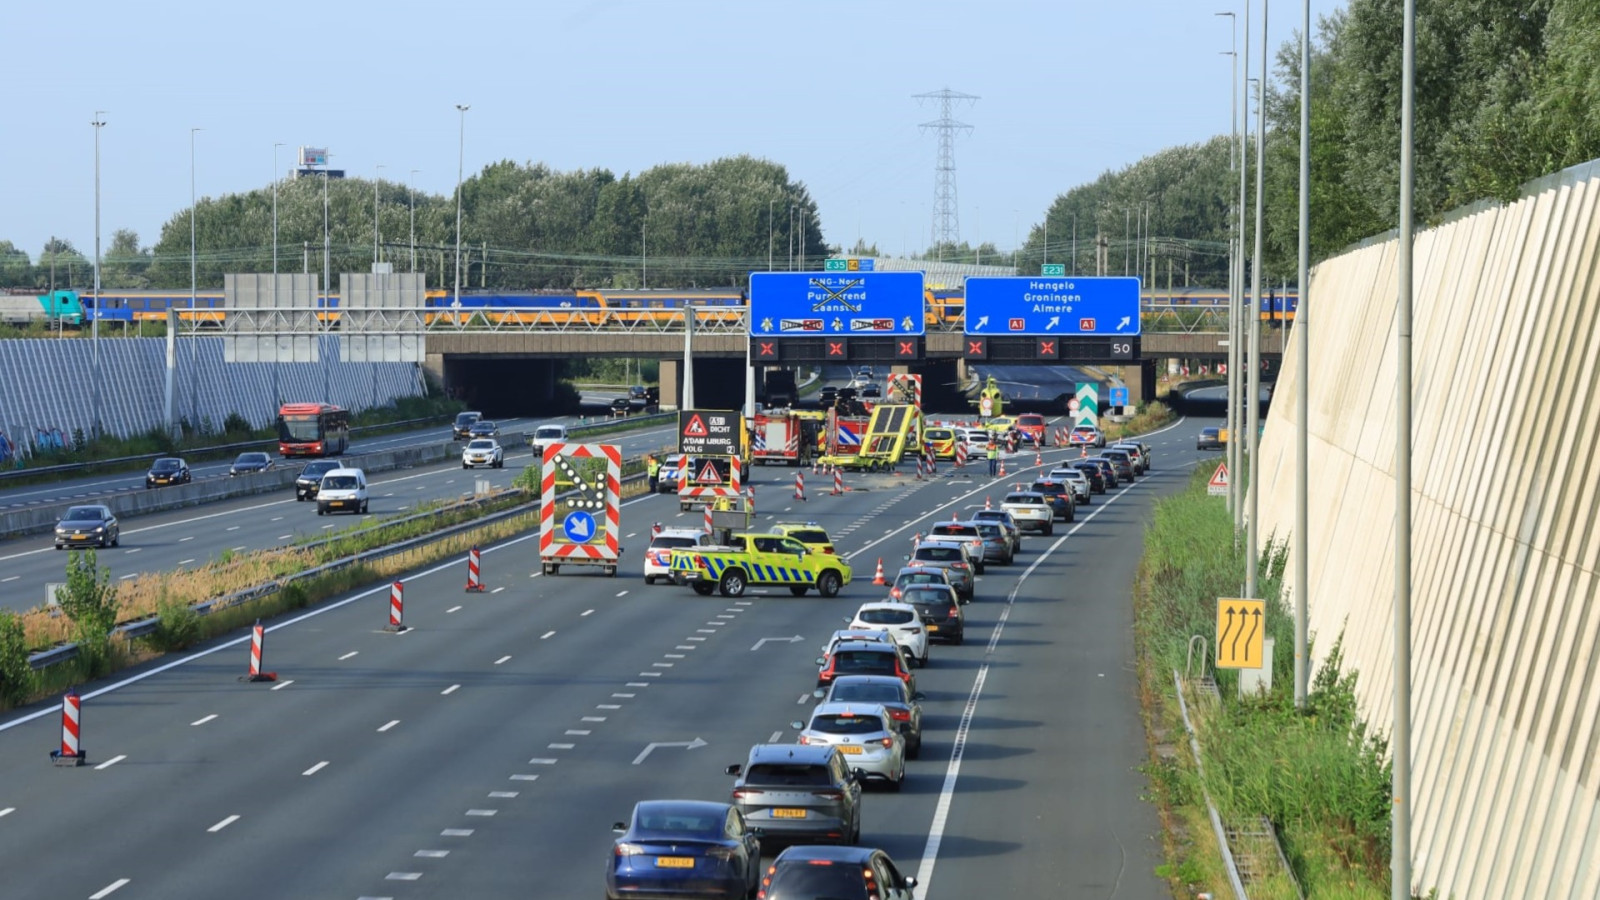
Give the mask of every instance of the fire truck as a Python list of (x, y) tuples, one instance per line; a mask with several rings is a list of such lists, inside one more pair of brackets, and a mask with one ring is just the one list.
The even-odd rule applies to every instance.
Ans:
[(753, 459), (758, 464), (782, 463), (792, 466), (808, 465), (817, 451), (817, 435), (822, 431), (820, 422), (790, 411), (759, 413), (754, 417), (754, 427), (752, 431)]

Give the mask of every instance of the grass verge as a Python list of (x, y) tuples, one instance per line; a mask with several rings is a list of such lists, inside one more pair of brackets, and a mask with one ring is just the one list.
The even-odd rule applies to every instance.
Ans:
[[(1292, 870), (1307, 896), (1340, 900), (1380, 900), (1388, 895), (1389, 768), (1386, 743), (1369, 734), (1358, 716), (1354, 696), (1355, 674), (1340, 675), (1337, 643), (1313, 679), (1303, 711), (1293, 704), (1293, 625), (1282, 600), (1284, 552), (1277, 546), (1261, 560), (1260, 592), (1268, 605), (1267, 636), (1277, 641), (1270, 693), (1240, 700), (1236, 671), (1216, 671), (1220, 702), (1190, 690), (1188, 697), (1205, 764), (1204, 783), (1226, 824), (1249, 828), (1265, 817), (1275, 825)], [(1213, 636), (1217, 598), (1242, 596), (1246, 560), (1234, 542), (1231, 518), (1221, 499), (1206, 495), (1207, 471), (1196, 471), (1186, 490), (1158, 503), (1147, 532), (1135, 593), (1135, 622), (1141, 695), (1151, 750), (1147, 771), (1166, 829), (1166, 865), (1162, 869), (1176, 896), (1189, 897), (1206, 890), (1220, 897), (1229, 891), (1174, 692), (1172, 671), (1184, 672), (1190, 635)], [(1299, 895), (1289, 878), (1275, 875), (1248, 885), (1253, 900), (1291, 900)]]

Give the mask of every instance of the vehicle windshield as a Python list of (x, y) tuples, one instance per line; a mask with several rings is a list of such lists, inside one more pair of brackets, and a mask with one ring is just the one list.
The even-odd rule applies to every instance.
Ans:
[(887, 625), (908, 624), (916, 620), (911, 610), (873, 609), (860, 611), (857, 616), (857, 621), (864, 624), (873, 625)]
[(279, 439), (286, 441), (315, 441), (322, 439), (322, 432), (319, 417), (312, 415), (294, 415), (281, 417), (279, 421)]
[(914, 555), (914, 559), (941, 562), (953, 562), (962, 560), (962, 553), (957, 547), (925, 547), (919, 548)]
[(663, 548), (667, 549), (691, 547), (696, 545), (696, 539), (685, 536), (668, 536), (662, 535), (654, 538), (649, 546), (653, 549), (658, 548)]
[(802, 764), (754, 764), (749, 767), (744, 779), (747, 786), (752, 784), (782, 787), (792, 786), (797, 787), (828, 786), (832, 784), (826, 765)]
[(636, 833), (646, 836), (653, 834), (691, 836), (701, 838), (719, 838), (726, 818), (720, 815), (712, 816), (690, 814), (684, 811), (663, 806), (639, 810), (634, 823)]
[(563, 429), (559, 427), (540, 427), (535, 432), (535, 440), (559, 440), (563, 438)]
[(1064, 483), (1057, 482), (1055, 483), (1039, 483), (1032, 486), (1032, 489), (1042, 494), (1055, 494), (1064, 493), (1066, 488)]
[(943, 441), (950, 440), (953, 436), (950, 431), (943, 429), (930, 429), (925, 432), (925, 439), (932, 441)]
[(776, 897), (837, 898), (841, 900), (854, 900), (868, 896), (860, 866), (834, 862), (830, 860), (796, 860), (779, 863), (770, 878), (770, 885), (765, 892), (766, 896)]
[(845, 734), (849, 735), (878, 733), (884, 730), (882, 720), (875, 716), (840, 714), (836, 715), (820, 714), (812, 719), (809, 730), (832, 734)]
[(322, 490), (351, 490), (356, 489), (358, 485), (357, 480), (354, 476), (340, 475), (342, 476), (328, 476), (323, 479)]
[(474, 413), (459, 413), (456, 419), (456, 423), (457, 427), (466, 427), (477, 421), (480, 417)]
[(236, 464), (245, 465), (255, 465), (264, 464), (268, 462), (267, 454), (263, 453), (243, 453), (236, 460)]
[(1043, 502), (1043, 497), (1038, 494), (1019, 493), (1007, 495), (1003, 502), (1009, 504), (1039, 504)]
[(885, 683), (872, 683), (842, 684), (835, 686), (829, 696), (830, 701), (847, 701), (885, 703), (904, 703), (903, 686), (898, 682), (893, 684)]
[(831, 543), (826, 533), (820, 530), (793, 530), (788, 532), (788, 536), (804, 544), (824, 544)]
[(1004, 539), (1005, 533), (1001, 525), (995, 524), (986, 524), (978, 526), (979, 534), (987, 539), (994, 540)]
[(152, 467), (152, 470), (156, 472), (165, 472), (176, 471), (180, 469), (182, 464), (180, 460), (168, 458), (157, 460)]
[(64, 520), (73, 521), (99, 521), (103, 518), (102, 507), (92, 506), (69, 507)]
[(924, 584), (933, 584), (942, 585), (946, 584), (947, 580), (942, 570), (937, 570), (930, 572), (919, 572), (902, 575), (898, 578), (896, 584), (902, 586)]
[(472, 431), (484, 432), (496, 430), (497, 426), (495, 422), (483, 420), (480, 420), (472, 425)]
[(492, 440), (482, 439), (469, 442), (468, 449), (473, 450), (483, 450), (485, 451), (494, 449), (495, 444)]
[(844, 651), (838, 654), (835, 660), (835, 672), (861, 674), (896, 674), (895, 660), (892, 654), (885, 652), (863, 651)]
[(317, 462), (308, 464), (302, 472), (301, 477), (313, 477), (318, 478), (325, 473), (339, 467), (339, 463), (331, 461)]

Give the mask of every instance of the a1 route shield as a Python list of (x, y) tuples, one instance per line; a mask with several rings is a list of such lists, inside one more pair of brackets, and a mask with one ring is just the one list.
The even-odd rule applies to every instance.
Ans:
[(1140, 279), (1133, 277), (1037, 277), (973, 277), (966, 279), (964, 329), (967, 335), (1068, 336), (1134, 336), (1140, 334)]
[(923, 276), (921, 272), (752, 272), (750, 278), (749, 324), (752, 337), (811, 337), (828, 336), (887, 337), (925, 334)]

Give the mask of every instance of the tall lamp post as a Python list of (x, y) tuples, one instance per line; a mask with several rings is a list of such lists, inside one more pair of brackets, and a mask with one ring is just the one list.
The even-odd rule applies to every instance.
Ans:
[(768, 271), (773, 271), (773, 238), (774, 234), (773, 223), (773, 207), (778, 198), (773, 198), (769, 200), (769, 252)]
[[(92, 346), (94, 378), (97, 388), (102, 383), (98, 339), (98, 324), (101, 316), (100, 303), (101, 271), (102, 265), (101, 246), (100, 195), (100, 129), (106, 124), (102, 117), (106, 111), (96, 110), (91, 124), (94, 128), (95, 242), (95, 262), (93, 284)], [(101, 390), (95, 389), (94, 394), (94, 404), (91, 440), (97, 440), (102, 432), (101, 411)]]
[(458, 147), (458, 179), (456, 189), (457, 202), (455, 236), (455, 271), (453, 307), (459, 309), (460, 303), (461, 263), (462, 182), (464, 167), (464, 124), (465, 114), (471, 107), (467, 104), (455, 104), (459, 114)]
[[(408, 177), (407, 188), (410, 218), (410, 234), (409, 238), (410, 256), (409, 271), (414, 273), (416, 269), (415, 211), (415, 195), (413, 182), (414, 178)], [(421, 170), (410, 169), (409, 176), (417, 175)]]
[[(1247, 384), (1246, 431), (1249, 477), (1247, 485), (1246, 596), (1253, 598), (1258, 596), (1259, 476), (1260, 354), (1260, 327), (1251, 327), (1248, 345), (1249, 367)], [(1265, 130), (1265, 87), (1268, 76), (1267, 41), (1269, 0), (1262, 0), (1260, 90), (1262, 95), (1257, 108), (1256, 180), (1253, 265), (1251, 276), (1253, 310), (1260, 310), (1261, 273), (1264, 250), (1264, 152)]]
[[(280, 142), (274, 142), (273, 147), (274, 159), (272, 185), (273, 216), (272, 227), (273, 232), (272, 271), (271, 293), (273, 306), (277, 308), (277, 280), (279, 261), (278, 193), (279, 185), (278, 148), (284, 145)], [(273, 403), (276, 407), (282, 403), (279, 394), (279, 363), (274, 345), (273, 362), (273, 384), (272, 391)]]
[[(1238, 342), (1235, 328), (1237, 317), (1233, 311), (1237, 298), (1237, 268), (1240, 248), (1237, 234), (1230, 237), (1229, 248), (1229, 271), (1228, 276), (1230, 313), (1228, 317), (1229, 338), (1227, 384), (1228, 408), (1226, 426), (1229, 436), (1228, 462), (1232, 463), (1232, 445), (1237, 443), (1235, 417), (1238, 399)], [(1231, 103), (1229, 135), (1233, 143), (1238, 141), (1238, 77), (1237, 16), (1231, 11), (1215, 13), (1230, 19), (1231, 49), (1221, 53), (1231, 57), (1230, 93)], [(1236, 501), (1232, 484), (1235, 479), (1231, 478), (1225, 502), (1231, 515), (1234, 510)], [(1230, 145), (1230, 174), (1237, 169), (1237, 159)]]
[(1397, 900), (1412, 897), (1411, 694), (1411, 614), (1412, 442), (1413, 240), (1415, 61), (1415, 0), (1404, 0), (1403, 9), (1400, 159), (1399, 164), (1398, 254), (1396, 427), (1395, 590), (1393, 609), (1393, 676), (1391, 868), (1391, 897)]
[(1307, 699), (1309, 671), (1307, 624), (1308, 610), (1308, 441), (1309, 403), (1308, 321), (1309, 267), (1310, 117), (1310, 1), (1303, 0), (1301, 40), (1299, 219), (1298, 262), (1299, 301), (1293, 325), (1297, 358), (1296, 508), (1293, 593), (1295, 601), (1295, 702), (1297, 708), (1304, 708)]
[(380, 258), (379, 200), (379, 182), (381, 178), (381, 172), (386, 166), (378, 163), (375, 167), (375, 175), (373, 185), (374, 209), (373, 237), (374, 241), (373, 262), (373, 272), (376, 273)]
[[(191, 127), (191, 205), (190, 209), (191, 229), (191, 288), (190, 299), (191, 327), (193, 326), (197, 305), (197, 256), (196, 251), (197, 230), (196, 226), (197, 216), (195, 181), (195, 135), (204, 129)], [(199, 382), (197, 360), (198, 344), (198, 330), (190, 342), (191, 350), (191, 427), (198, 427), (199, 418), (198, 409), (198, 386)]]

